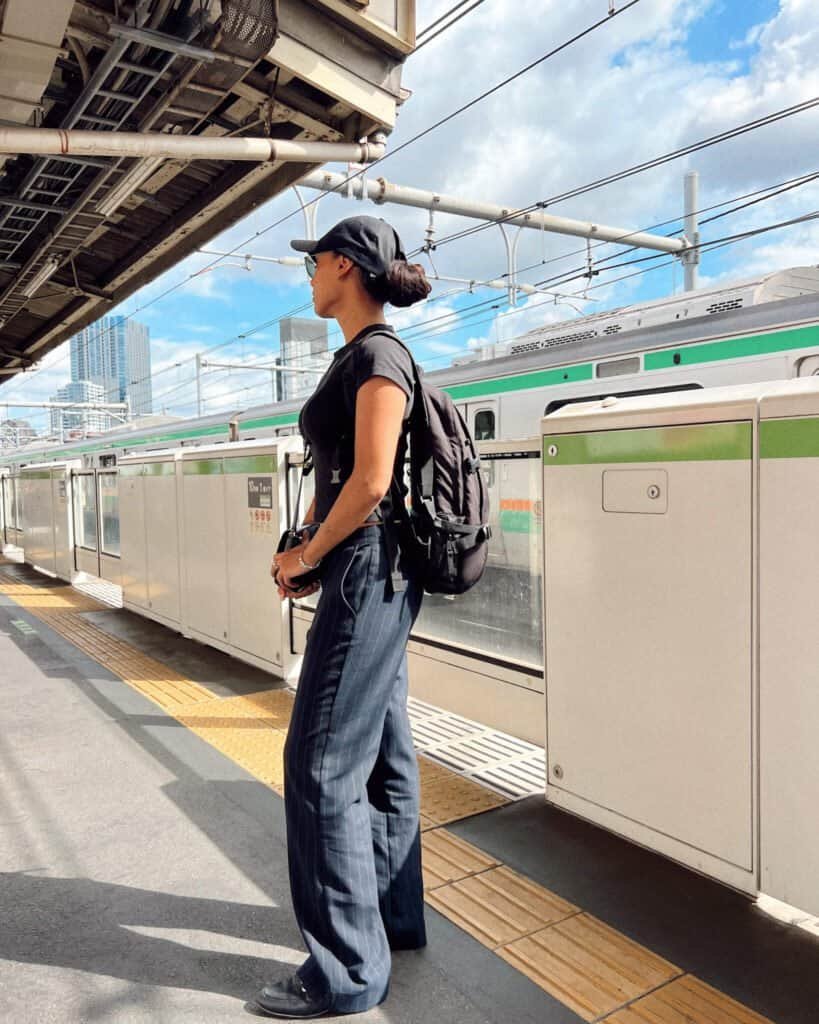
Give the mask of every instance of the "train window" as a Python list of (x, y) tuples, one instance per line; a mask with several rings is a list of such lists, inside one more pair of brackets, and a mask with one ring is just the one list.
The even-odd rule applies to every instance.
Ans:
[(95, 488), (95, 476), (92, 472), (76, 476), (75, 480), (77, 485), (76, 490), (75, 520), (76, 542), (77, 546), (93, 551), (97, 551), (97, 510)]
[(600, 401), (608, 397), (634, 397), (644, 395), (670, 393), (702, 389), (703, 385), (696, 383), (689, 384), (632, 390), (619, 392), (615, 391), (608, 391), (594, 395), (587, 395), (555, 400), (547, 405), (544, 410), (544, 415), (548, 416), (567, 405), (588, 402)]
[(476, 441), (495, 440), (495, 414), (493, 410), (482, 410), (476, 413), (474, 420), (474, 438)]
[(10, 477), (6, 477), (3, 482), (3, 491), (4, 513), (5, 524), (7, 528), (14, 528), (16, 525), (14, 514), (14, 479)]
[(114, 472), (99, 474), (99, 505), (101, 513), (101, 549), (103, 553), (115, 556), (120, 556), (120, 529), (119, 508), (118, 475)]

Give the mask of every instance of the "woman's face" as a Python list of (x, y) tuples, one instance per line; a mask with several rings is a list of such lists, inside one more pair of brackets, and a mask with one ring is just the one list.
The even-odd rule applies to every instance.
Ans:
[(330, 252), (324, 252), (315, 255), (316, 269), (311, 281), (314, 308), (317, 315), (323, 318), (333, 317), (343, 299), (349, 275), (353, 266), (352, 262), (346, 257)]

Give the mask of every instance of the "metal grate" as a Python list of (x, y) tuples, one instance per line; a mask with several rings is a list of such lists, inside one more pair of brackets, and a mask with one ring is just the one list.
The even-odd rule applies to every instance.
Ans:
[(511, 355), (547, 349), (558, 346), (588, 340), (597, 337), (598, 332), (594, 329), (551, 337), (542, 338), (536, 341), (511, 346)]
[(735, 298), (735, 299), (719, 301), (713, 303), (706, 308), (706, 313), (710, 314), (714, 314), (740, 308), (745, 304), (743, 298)]
[(265, 55), (270, 49), (278, 34), (278, 0), (222, 0), (222, 18), (223, 48), (232, 54), (254, 61)]
[(491, 789), (513, 800), (545, 792), (545, 753), (543, 748), (420, 701), (410, 698), (408, 708), (416, 749), (426, 757), (445, 766), (455, 773)]
[(113, 608), (122, 608), (123, 604), (121, 587), (109, 581), (84, 573), (78, 573), (73, 579), (72, 584), (75, 589)]

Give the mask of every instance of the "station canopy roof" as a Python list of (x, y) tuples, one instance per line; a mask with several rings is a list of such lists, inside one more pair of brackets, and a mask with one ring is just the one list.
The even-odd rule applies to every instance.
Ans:
[[(400, 87), (401, 63), (411, 49), (414, 31), (414, 0), (131, 0), (0, 0), (0, 126), (212, 136), (243, 135), (289, 140), (356, 141), (378, 129), (390, 129), (405, 93)], [(152, 162), (124, 157), (38, 156), (23, 153), (0, 157), (0, 385), (268, 199), (295, 183), (310, 167), (302, 163), (165, 160)]]

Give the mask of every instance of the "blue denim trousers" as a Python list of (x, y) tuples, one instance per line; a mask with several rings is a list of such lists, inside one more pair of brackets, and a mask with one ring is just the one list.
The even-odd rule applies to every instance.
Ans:
[(383, 526), (358, 528), (325, 557), (321, 596), (308, 636), (285, 752), (285, 802), (292, 905), (309, 954), (298, 973), (310, 993), (330, 995), (332, 1009), (341, 1014), (366, 1010), (385, 999), (389, 984), (392, 948), (417, 948), (425, 944), (420, 844), (418, 771), (407, 711), (406, 642), (422, 603), (422, 587), (405, 569), (406, 589), (393, 591)]

